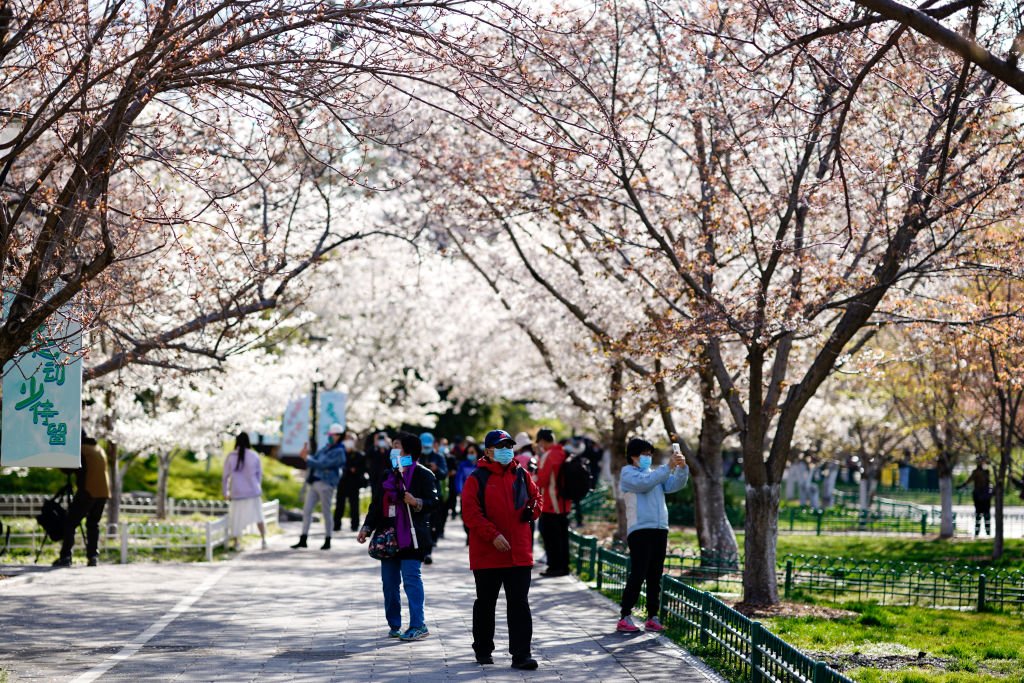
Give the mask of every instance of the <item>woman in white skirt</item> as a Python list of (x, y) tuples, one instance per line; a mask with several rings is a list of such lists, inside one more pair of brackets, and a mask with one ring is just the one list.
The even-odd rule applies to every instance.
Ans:
[(265, 526), (262, 509), (262, 469), (259, 455), (250, 448), (250, 440), (246, 432), (242, 432), (236, 437), (235, 448), (225, 459), (222, 477), (222, 491), (225, 498), (230, 501), (229, 514), (229, 524), (230, 534), (234, 541), (235, 550), (239, 548), (239, 540), (246, 528), (255, 523), (258, 527), (262, 538), (262, 548), (267, 549)]

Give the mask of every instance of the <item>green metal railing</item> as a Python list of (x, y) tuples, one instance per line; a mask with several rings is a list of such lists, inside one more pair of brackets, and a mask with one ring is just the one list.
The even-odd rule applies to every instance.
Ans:
[(896, 510), (879, 511), (874, 509), (866, 511), (847, 507), (836, 507), (825, 510), (813, 510), (793, 506), (780, 509), (779, 529), (794, 533), (834, 534), (849, 533), (897, 534), (920, 534), (924, 535), (938, 533), (939, 527), (927, 510), (910, 506)]
[[(661, 619), (671, 635), (692, 646), (694, 651), (730, 673), (730, 679), (740, 678), (753, 683), (853, 683), (821, 662), (812, 659), (707, 592), (696, 589), (678, 578), (666, 574), (661, 577), (662, 584)], [(630, 559), (627, 555), (600, 547), (597, 551), (596, 588), (613, 599), (620, 600), (629, 573)], [(589, 548), (581, 539), (577, 539), (575, 548)], [(641, 593), (639, 607), (645, 609), (645, 596)]]
[(609, 488), (604, 485), (591, 491), (577, 503), (586, 521), (614, 521), (617, 515), (615, 501)]
[(792, 555), (785, 558), (785, 596), (794, 597), (801, 593), (813, 593), (827, 596), (834, 601), (869, 599), (883, 604), (914, 605), (925, 607), (954, 607), (962, 609), (1024, 609), (1024, 572), (954, 565), (935, 565), (907, 562), (867, 561), (845, 558)]

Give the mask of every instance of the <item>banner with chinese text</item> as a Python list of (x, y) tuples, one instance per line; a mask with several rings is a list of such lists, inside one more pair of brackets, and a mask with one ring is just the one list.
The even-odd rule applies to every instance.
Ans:
[(317, 443), (319, 448), (327, 443), (327, 432), (332, 423), (337, 423), (345, 427), (346, 423), (345, 417), (347, 394), (343, 392), (331, 391), (324, 391), (318, 395), (319, 411), (317, 426)]
[(304, 445), (308, 442), (310, 430), (310, 397), (307, 395), (289, 402), (286, 408), (282, 425), (282, 438), (279, 451), (282, 456), (298, 455)]
[(23, 354), (3, 367), (2, 439), (0, 443), (0, 463), (9, 467), (45, 467), (80, 468), (82, 367), (80, 354), (82, 342), (80, 325), (69, 317), (63, 307), (48, 324), (35, 332), (32, 352)]

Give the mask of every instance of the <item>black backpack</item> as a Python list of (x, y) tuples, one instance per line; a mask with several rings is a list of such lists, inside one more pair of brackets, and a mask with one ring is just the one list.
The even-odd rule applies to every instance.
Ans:
[[(525, 479), (526, 475), (525, 471), (521, 467), (517, 469), (516, 479), (513, 485), (514, 504), (515, 510), (520, 510), (525, 507), (528, 502), (529, 496), (528, 486)], [(472, 471), (471, 476), (478, 480), (478, 489), (477, 496), (482, 514), (486, 517), (485, 496), (485, 486), (492, 472), (488, 469), (483, 467), (478, 467)]]
[(58, 542), (63, 540), (67, 518), (67, 512), (61, 504), (61, 499), (70, 499), (71, 491), (71, 484), (69, 483), (52, 497), (46, 499), (43, 503), (40, 513), (36, 516), (36, 520), (52, 541)]
[(556, 483), (560, 497), (577, 502), (587, 495), (592, 489), (592, 483), (588, 458), (581, 455), (569, 455), (562, 465)]

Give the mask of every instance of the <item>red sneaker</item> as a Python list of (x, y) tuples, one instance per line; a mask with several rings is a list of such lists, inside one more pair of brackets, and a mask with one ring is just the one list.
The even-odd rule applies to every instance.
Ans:
[(664, 626), (660, 622), (659, 617), (650, 617), (645, 623), (644, 627), (646, 631), (659, 632), (664, 631)]
[(628, 616), (619, 620), (616, 629), (619, 632), (634, 633), (640, 631), (640, 629), (635, 623), (632, 616)]

